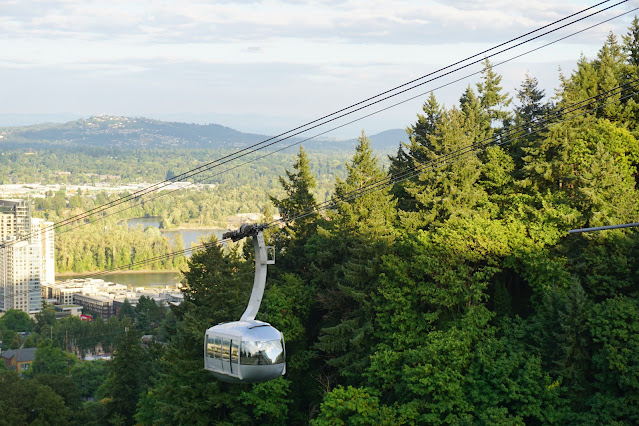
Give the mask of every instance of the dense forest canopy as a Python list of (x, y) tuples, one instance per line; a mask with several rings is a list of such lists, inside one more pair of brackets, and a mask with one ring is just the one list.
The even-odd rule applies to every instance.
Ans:
[[(84, 422), (128, 424), (446, 424), (639, 424), (639, 233), (633, 228), (569, 236), (568, 229), (639, 221), (639, 95), (626, 84), (639, 78), (639, 20), (635, 19), (621, 40), (611, 34), (594, 59), (582, 58), (570, 76), (563, 76), (555, 98), (549, 102), (533, 76), (527, 76), (513, 96), (502, 89), (500, 76), (487, 60), (479, 82), (461, 92), (459, 105), (444, 107), (431, 95), (385, 170), (363, 133), (342, 177), (334, 180), (334, 199), (387, 176), (397, 174), (480, 140), (503, 137), (511, 126), (534, 122), (548, 113), (620, 86), (626, 91), (568, 120), (559, 121), (514, 143), (491, 147), (382, 189), (339, 204), (332, 210), (300, 218), (268, 232), (267, 239), (277, 247), (277, 262), (271, 270), (259, 318), (282, 330), (287, 340), (287, 376), (256, 385), (231, 385), (217, 381), (203, 368), (202, 347), (203, 332), (213, 324), (238, 319), (248, 299), (253, 269), (249, 244), (224, 250), (213, 243), (192, 256), (184, 273), (185, 303), (172, 309), (162, 325), (168, 338), (166, 348), (142, 348), (132, 332), (119, 338), (106, 380), (92, 411), (58, 402), (55, 408), (83, 413)], [(281, 191), (270, 196), (281, 214), (292, 217), (318, 204), (316, 177), (310, 167), (312, 155), (301, 149), (294, 164), (280, 178)], [(46, 382), (30, 382), (5, 373), (0, 385), (31, 383), (34, 405), (46, 391)], [(11, 407), (13, 398), (2, 388), (0, 403)], [(18, 406), (11, 415), (34, 416)], [(132, 315), (127, 320), (140, 327), (141, 320)]]

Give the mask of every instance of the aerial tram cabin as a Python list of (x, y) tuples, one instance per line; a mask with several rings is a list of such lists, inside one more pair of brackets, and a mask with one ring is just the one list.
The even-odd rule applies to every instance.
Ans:
[(250, 383), (268, 381), (284, 375), (286, 371), (284, 338), (281, 332), (267, 323), (254, 319), (260, 306), (264, 291), (268, 264), (275, 264), (273, 247), (266, 247), (262, 231), (267, 225), (244, 225), (238, 230), (223, 234), (224, 239), (231, 238), (234, 242), (249, 236), (253, 237), (255, 252), (255, 275), (254, 284), (248, 306), (239, 321), (218, 324), (206, 330), (204, 345), (204, 367), (220, 380), (233, 383)]

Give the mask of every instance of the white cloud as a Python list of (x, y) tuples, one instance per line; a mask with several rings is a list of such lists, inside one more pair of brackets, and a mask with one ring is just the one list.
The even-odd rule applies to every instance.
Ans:
[[(533, 2), (441, 0), (436, 1), (340, 0), (289, 1), (281, 0), (234, 1), (208, 0), (169, 1), (44, 0), (36, 1), (3, 2), (0, 6), (0, 71), (11, 77), (15, 102), (0, 107), (0, 112), (26, 111), (30, 105), (37, 105), (40, 111), (61, 109), (66, 111), (117, 112), (119, 102), (123, 113), (159, 110), (158, 97), (172, 100), (161, 104), (161, 109), (173, 108), (177, 111), (235, 111), (240, 114), (246, 102), (282, 116), (297, 113), (308, 105), (322, 105), (325, 110), (335, 109), (419, 76), (588, 6), (593, 2), (542, 0)], [(611, 29), (619, 35), (624, 33), (630, 17), (599, 27), (573, 39), (518, 60), (518, 66), (505, 67), (510, 74), (504, 78), (512, 86), (524, 76), (520, 74), (525, 65), (545, 75), (556, 75), (557, 65), (570, 68), (582, 51), (591, 57), (598, 49)], [(236, 93), (245, 89), (247, 94), (239, 102)], [(287, 100), (287, 106), (274, 101), (269, 96)], [(19, 97), (20, 89), (29, 96)], [(66, 93), (62, 106), (59, 96)], [(446, 103), (455, 101), (455, 94)]]

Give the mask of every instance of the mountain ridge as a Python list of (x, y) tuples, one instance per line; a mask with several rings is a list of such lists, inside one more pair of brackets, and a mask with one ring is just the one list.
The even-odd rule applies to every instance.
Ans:
[[(143, 149), (148, 148), (208, 148), (241, 149), (264, 141), (273, 137), (261, 134), (246, 133), (215, 123), (201, 124), (165, 121), (140, 117), (108, 116), (95, 116), (70, 121), (65, 123), (45, 123), (23, 126), (0, 127), (0, 146), (17, 145), (26, 147), (32, 144), (49, 144), (61, 146), (97, 146), (111, 148)], [(370, 136), (372, 147), (377, 150), (386, 150), (397, 147), (401, 138), (405, 139), (405, 131), (398, 129), (391, 129)], [(356, 145), (358, 139), (336, 140), (320, 139), (313, 140), (312, 146), (319, 149), (329, 149), (350, 148)], [(301, 141), (301, 138), (290, 138), (291, 142)]]

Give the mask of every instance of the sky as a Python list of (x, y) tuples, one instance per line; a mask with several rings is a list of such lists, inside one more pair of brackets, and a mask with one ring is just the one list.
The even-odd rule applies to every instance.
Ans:
[[(171, 121), (221, 124), (247, 133), (274, 134), (288, 130), (425, 75), (599, 2), (595, 1), (557, 0), (514, 1), (510, 0), (405, 0), (302, 0), (166, 0), (162, 1), (76, 0), (3, 0), (0, 4), (0, 125), (22, 125), (45, 121), (64, 121), (101, 114), (153, 118)], [(550, 97), (558, 83), (559, 69), (569, 76), (581, 55), (593, 59), (611, 31), (619, 37), (625, 33), (636, 11), (494, 68), (503, 77), (502, 88), (513, 96), (527, 73), (536, 78)], [(469, 84), (474, 87), (480, 77), (476, 74), (453, 84), (453, 80), (480, 71), (480, 63), (348, 116), (349, 121), (399, 102), (403, 103), (346, 126), (344, 118), (315, 131), (315, 135), (343, 124), (323, 137), (356, 138), (363, 128), (368, 134), (412, 125), (431, 89), (441, 103), (452, 107)], [(631, 1), (521, 47), (489, 59), (494, 64), (639, 6), (639, 1)], [(611, 1), (597, 9), (618, 3)]]

